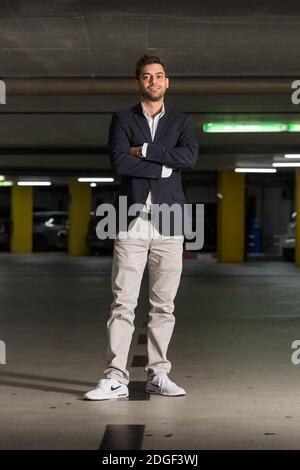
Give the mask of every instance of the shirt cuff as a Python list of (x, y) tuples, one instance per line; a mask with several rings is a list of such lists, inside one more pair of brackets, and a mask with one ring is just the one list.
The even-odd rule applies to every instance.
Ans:
[(169, 177), (172, 173), (172, 168), (166, 167), (167, 166), (162, 166), (162, 172), (161, 177), (164, 178)]
[(142, 154), (145, 159), (146, 156), (148, 143), (144, 143), (142, 147)]

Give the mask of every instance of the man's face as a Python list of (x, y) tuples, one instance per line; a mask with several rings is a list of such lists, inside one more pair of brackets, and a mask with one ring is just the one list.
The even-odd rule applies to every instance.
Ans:
[(143, 98), (154, 102), (159, 100), (165, 96), (166, 90), (169, 86), (169, 79), (165, 75), (164, 69), (161, 64), (150, 64), (145, 66), (144, 66), (140, 75), (139, 80), (136, 80), (136, 84), (140, 91)]

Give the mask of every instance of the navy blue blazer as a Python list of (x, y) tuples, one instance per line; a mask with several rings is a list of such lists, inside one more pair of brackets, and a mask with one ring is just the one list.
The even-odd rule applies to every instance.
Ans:
[[(121, 182), (115, 205), (118, 211), (118, 197), (122, 195), (127, 196), (127, 202), (128, 206), (135, 203), (145, 204), (149, 191), (152, 193), (152, 200), (155, 205), (164, 203), (170, 206), (176, 202), (182, 206), (186, 201), (181, 182), (181, 170), (192, 169), (196, 163), (198, 156), (198, 144), (194, 125), (191, 116), (171, 109), (165, 105), (165, 113), (159, 120), (154, 140), (152, 140), (148, 122), (143, 113), (141, 102), (133, 107), (113, 114), (109, 130), (108, 151), (114, 172), (121, 177)], [(130, 148), (140, 146), (148, 142), (146, 158), (135, 157), (130, 154)], [(172, 175), (166, 178), (161, 177), (163, 165), (173, 168)], [(171, 228), (171, 235), (175, 235), (174, 228)], [(161, 225), (159, 229), (162, 234)], [(133, 219), (129, 218), (128, 223)]]

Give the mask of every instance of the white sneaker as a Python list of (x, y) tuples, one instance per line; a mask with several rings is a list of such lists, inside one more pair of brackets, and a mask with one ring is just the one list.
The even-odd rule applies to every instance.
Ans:
[(186, 395), (186, 391), (182, 388), (178, 386), (173, 382), (169, 379), (167, 375), (157, 375), (152, 379), (147, 381), (146, 388), (146, 392), (153, 394), (158, 394), (168, 396), (179, 396)]
[(86, 393), (83, 397), (86, 400), (97, 400), (116, 399), (121, 398), (128, 397), (129, 393), (127, 385), (124, 384), (115, 379), (101, 379), (98, 383), (96, 388)]

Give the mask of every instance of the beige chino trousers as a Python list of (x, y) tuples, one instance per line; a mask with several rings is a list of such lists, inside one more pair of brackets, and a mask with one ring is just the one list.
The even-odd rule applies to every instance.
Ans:
[(128, 356), (134, 330), (135, 309), (138, 299), (144, 271), (148, 261), (149, 283), (149, 299), (150, 307), (147, 331), (147, 344), (148, 362), (145, 368), (148, 379), (159, 373), (170, 373), (171, 363), (167, 358), (167, 352), (175, 324), (174, 309), (174, 300), (179, 286), (182, 269), (183, 235), (166, 237), (160, 234), (151, 221), (141, 216), (136, 219), (134, 227), (126, 232), (120, 232), (115, 240), (112, 265), (111, 282), (113, 299), (107, 324), (107, 366), (104, 372), (106, 378), (114, 378), (127, 385), (130, 380), (127, 364)]

